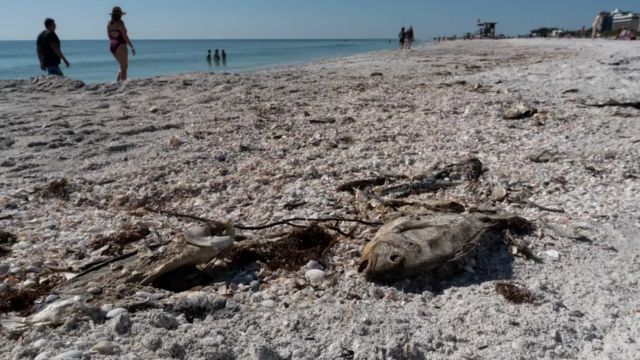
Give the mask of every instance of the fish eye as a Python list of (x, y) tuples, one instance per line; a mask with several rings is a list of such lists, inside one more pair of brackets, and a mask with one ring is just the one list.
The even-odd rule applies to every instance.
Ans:
[(389, 258), (390, 261), (394, 263), (397, 263), (401, 261), (402, 259), (402, 257), (400, 255), (396, 254), (392, 254)]

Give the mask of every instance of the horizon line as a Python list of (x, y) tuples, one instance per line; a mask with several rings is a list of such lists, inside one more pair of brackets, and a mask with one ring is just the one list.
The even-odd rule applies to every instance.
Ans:
[[(358, 38), (354, 37), (336, 38), (329, 37), (325, 38), (316, 38), (310, 37), (312, 38), (138, 38), (133, 41), (239, 41), (272, 41), (277, 40), (300, 41), (319, 40), (317, 41), (328, 40), (346, 41), (361, 40), (386, 40), (397, 41), (397, 39), (391, 38)], [(93, 39), (89, 38), (69, 38), (60, 40), (65, 41), (109, 41), (105, 38)], [(0, 39), (0, 41), (35, 41), (35, 39)], [(422, 39), (416, 39), (420, 41)]]

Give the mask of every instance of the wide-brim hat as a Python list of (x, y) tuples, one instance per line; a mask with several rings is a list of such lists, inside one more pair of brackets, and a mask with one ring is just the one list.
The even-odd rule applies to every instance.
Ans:
[(111, 11), (110, 15), (125, 15), (126, 13), (127, 12), (123, 12), (121, 8), (119, 6), (115, 6), (114, 8), (113, 6), (112, 13)]

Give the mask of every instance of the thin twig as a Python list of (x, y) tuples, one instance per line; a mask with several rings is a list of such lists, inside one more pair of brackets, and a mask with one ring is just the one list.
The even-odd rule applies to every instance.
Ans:
[[(246, 230), (260, 230), (280, 225), (286, 225), (300, 227), (300, 225), (293, 224), (292, 222), (297, 221), (322, 222), (338, 221), (341, 222), (356, 222), (364, 225), (373, 226), (378, 226), (383, 224), (380, 222), (371, 222), (358, 219), (354, 219), (337, 217), (308, 218), (298, 217), (290, 218), (263, 225), (250, 226), (238, 224), (233, 225), (235, 229)], [(193, 215), (158, 209), (154, 209), (150, 207), (145, 207), (145, 210), (152, 212), (195, 220), (207, 223), (214, 222), (211, 220)]]
[(539, 209), (545, 211), (560, 213), (564, 213), (565, 211), (564, 209), (558, 208), (551, 208), (543, 206), (527, 200), (528, 201), (523, 201), (527, 204), (534, 207)]
[(334, 231), (339, 234), (346, 237), (351, 238), (353, 238), (353, 235), (345, 232), (340, 229), (339, 226), (327, 225), (326, 226), (327, 228)]
[(138, 253), (138, 250), (134, 250), (134, 251), (120, 255), (115, 257), (93, 265), (78, 274), (68, 281), (66, 282), (72, 282), (84, 276), (85, 275), (100, 269), (108, 265), (118, 261), (126, 259), (135, 255)]
[[(288, 222), (286, 222), (285, 225), (286, 225), (299, 228), (306, 228), (306, 226), (302, 225), (295, 224)], [(237, 227), (235, 228), (241, 229), (243, 228)], [(247, 230), (246, 228), (245, 230)]]
[(193, 215), (175, 212), (166, 210), (156, 209), (146, 206), (145, 205), (144, 209), (151, 212), (172, 216), (186, 218), (207, 223), (211, 222), (211, 220)]

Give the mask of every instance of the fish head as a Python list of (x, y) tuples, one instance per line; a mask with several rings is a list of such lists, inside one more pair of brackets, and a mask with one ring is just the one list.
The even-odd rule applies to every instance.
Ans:
[(404, 273), (404, 269), (407, 256), (403, 249), (390, 242), (384, 241), (373, 241), (365, 246), (361, 259), (358, 271), (369, 279), (376, 280), (387, 280), (399, 276)]
[(225, 224), (222, 223), (213, 225), (209, 224), (195, 225), (188, 229), (184, 233), (184, 238), (188, 244), (201, 248), (211, 249), (220, 252), (229, 247), (233, 244), (235, 237), (232, 225), (229, 223)]

